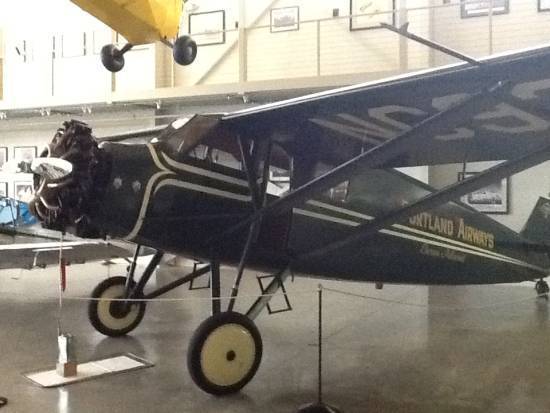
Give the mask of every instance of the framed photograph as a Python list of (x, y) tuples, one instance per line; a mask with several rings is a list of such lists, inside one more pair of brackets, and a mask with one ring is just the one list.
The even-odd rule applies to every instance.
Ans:
[(225, 10), (218, 10), (209, 12), (193, 13), (189, 14), (188, 23), (189, 33), (195, 41), (198, 46), (216, 45), (225, 43)]
[(33, 193), (33, 183), (28, 181), (23, 182), (19, 182), (15, 181), (14, 184), (14, 189), (13, 198), (18, 201), (28, 202), (32, 199)]
[[(477, 190), (461, 197), (461, 201), (466, 204), (481, 212), (499, 214), (508, 214), (508, 179), (505, 178), (498, 182)], [(461, 181), (477, 174), (477, 172), (458, 172), (458, 180)]]
[(291, 31), (299, 30), (299, 6), (293, 6), (291, 7), (287, 7), (277, 8), (271, 9), (270, 14), (270, 30), (273, 34), (273, 32)]
[(538, 11), (550, 11), (550, 0), (538, 0)]
[(32, 173), (30, 168), (32, 160), (37, 156), (37, 146), (22, 146), (20, 147), (14, 147), (14, 158), (17, 163), (17, 172), (22, 173)]
[(0, 147), (0, 171), (2, 170), (3, 166), (8, 159), (8, 148), (6, 147)]
[(509, 13), (509, 0), (467, 0), (461, 2), (461, 18), (465, 18), (483, 16), (488, 16), (491, 5), (492, 3), (492, 14), (495, 15), (501, 14), (505, 14)]
[(8, 197), (8, 183), (6, 182), (0, 182), (0, 197)]
[(357, 30), (375, 29), (379, 27), (380, 23), (385, 23), (395, 25), (395, 0), (350, 0), (350, 31)]

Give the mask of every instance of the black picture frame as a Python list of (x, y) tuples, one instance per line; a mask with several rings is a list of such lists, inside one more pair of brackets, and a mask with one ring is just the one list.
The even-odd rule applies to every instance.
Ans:
[[(490, 0), (461, 0), (461, 18), (471, 18), (475, 17), (488, 16), (489, 12)], [(509, 13), (509, 0), (492, 0), (493, 4), (493, 8), (492, 15), (500, 15)]]
[(33, 181), (14, 181), (14, 190), (12, 198), (19, 201), (27, 202), (25, 201), (32, 196), (33, 190)]
[(0, 147), (0, 171), (1, 171), (4, 165), (8, 160), (8, 147)]
[(226, 40), (226, 36), (225, 32), (226, 28), (225, 10), (217, 10), (213, 11), (194, 13), (190, 13), (188, 17), (188, 25), (189, 33), (198, 46), (204, 46), (224, 44)]
[(15, 146), (14, 149), (14, 159), (17, 164), (17, 172), (26, 173), (32, 173), (30, 168), (32, 160), (37, 156), (37, 146)]
[(274, 8), (270, 10), (270, 32), (272, 33), (290, 31), (295, 31), (299, 30), (300, 22), (299, 6), (292, 6), (286, 7)]
[(550, 11), (550, 0), (538, 0), (538, 10), (539, 12)]
[(349, 31), (380, 29), (380, 21), (373, 22), (371, 16), (352, 17), (359, 14), (365, 14), (370, 12), (374, 13), (378, 11), (382, 11), (393, 10), (385, 14), (386, 18), (384, 23), (395, 25), (396, 21), (395, 4), (395, 0), (350, 0), (350, 5), (349, 12), (350, 16), (349, 23)]
[[(509, 196), (509, 183), (508, 178), (504, 178), (498, 182), (472, 192), (461, 197), (461, 201), (480, 212), (494, 214), (508, 214), (509, 212), (508, 200)], [(480, 172), (458, 172), (458, 182), (476, 175)]]

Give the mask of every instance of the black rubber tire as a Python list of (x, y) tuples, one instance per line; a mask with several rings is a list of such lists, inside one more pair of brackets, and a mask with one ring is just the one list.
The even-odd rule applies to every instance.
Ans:
[(548, 299), (548, 294), (550, 291), (550, 289), (547, 282), (543, 280), (540, 280), (536, 282), (535, 287), (536, 292), (539, 297)]
[[(242, 314), (234, 312), (224, 312), (213, 315), (202, 322), (194, 333), (190, 341), (187, 356), (187, 365), (191, 377), (197, 386), (207, 393), (218, 396), (226, 395), (235, 393), (242, 389), (255, 375), (259, 367), (261, 361), (263, 349), (261, 336), (253, 321), (246, 316)], [(249, 335), (238, 334), (242, 337), (246, 337), (245, 342), (251, 338), (253, 343), (253, 361), (241, 378), (230, 384), (223, 384), (215, 383), (207, 377), (203, 364), (203, 349), (208, 339), (215, 333), (220, 333), (220, 328), (224, 327), (233, 326), (241, 332), (245, 331)], [(241, 352), (236, 348), (232, 348), (228, 351), (224, 350), (216, 354), (223, 357), (224, 353), (227, 362), (232, 363), (246, 362), (246, 355)], [(232, 355), (230, 359), (230, 352)]]
[(191, 37), (187, 36), (181, 36), (176, 39), (173, 46), (173, 57), (174, 61), (180, 65), (186, 66), (192, 63), (195, 59), (197, 55), (197, 46), (195, 42)]
[(103, 66), (109, 71), (115, 73), (120, 71), (124, 67), (125, 61), (123, 54), (121, 54), (119, 49), (113, 44), (109, 44), (102, 47), (100, 56)]
[[(131, 311), (137, 311), (131, 322), (121, 327), (116, 327), (112, 325), (108, 325), (108, 320), (103, 319), (101, 314), (105, 309), (102, 305), (108, 305), (109, 316), (113, 317), (113, 319), (123, 319), (124, 317), (112, 313), (121, 302), (117, 302), (113, 301), (109, 303), (96, 300), (91, 300), (88, 306), (88, 316), (92, 325), (98, 332), (111, 337), (123, 336), (136, 328), (140, 323), (144, 317), (146, 306), (146, 302), (139, 302), (131, 305)], [(97, 285), (92, 292), (91, 298), (102, 298), (109, 289), (119, 287), (123, 291), (126, 281), (126, 277), (119, 276), (106, 279)], [(111, 298), (122, 298), (122, 294), (117, 294)]]

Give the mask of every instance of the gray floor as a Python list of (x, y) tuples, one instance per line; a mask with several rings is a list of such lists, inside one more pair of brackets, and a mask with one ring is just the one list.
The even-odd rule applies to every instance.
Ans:
[[(550, 412), (550, 331), (547, 302), (536, 302), (531, 286), (437, 287), (407, 286), (385, 286), (381, 292), (370, 285), (323, 281), (324, 286), (389, 301), (362, 298), (324, 291), (325, 335), (325, 400), (347, 412)], [(34, 271), (0, 271), (0, 372), (0, 395), (10, 398), (2, 412), (294, 412), (299, 406), (315, 399), (316, 369), (317, 281), (300, 279), (289, 286), (295, 311), (273, 316), (262, 315), (256, 320), (264, 340), (264, 358), (256, 377), (240, 394), (227, 398), (215, 398), (200, 391), (191, 381), (185, 363), (187, 342), (196, 326), (208, 315), (209, 307), (205, 291), (176, 290), (167, 296), (188, 298), (184, 301), (149, 303), (144, 321), (130, 336), (120, 339), (105, 338), (88, 325), (85, 301), (64, 300), (62, 325), (64, 330), (76, 336), (79, 361), (85, 361), (129, 351), (156, 363), (152, 368), (106, 377), (55, 389), (43, 389), (26, 380), (21, 373), (55, 366), (56, 355), (57, 275), (55, 269)], [(67, 297), (86, 295), (103, 278), (123, 272), (124, 265), (107, 266), (88, 264), (70, 267)], [(244, 308), (257, 292), (256, 279), (249, 273), (239, 307)], [(162, 267), (152, 281), (161, 284), (174, 279), (173, 269)], [(231, 271), (224, 270), (224, 283), (230, 283)]]

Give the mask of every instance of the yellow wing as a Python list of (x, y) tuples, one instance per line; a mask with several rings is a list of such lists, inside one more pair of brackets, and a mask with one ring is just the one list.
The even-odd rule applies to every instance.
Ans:
[(179, 23), (182, 11), (183, 4), (182, 0), (70, 0), (87, 12), (100, 20), (125, 37), (131, 43), (135, 45), (150, 43), (165, 38), (169, 39), (177, 36)]

